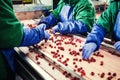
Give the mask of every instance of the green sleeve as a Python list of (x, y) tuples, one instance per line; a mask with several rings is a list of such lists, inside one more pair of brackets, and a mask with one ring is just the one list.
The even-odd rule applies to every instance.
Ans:
[(62, 8), (65, 4), (64, 4), (63, 0), (60, 0), (58, 4), (56, 10), (55, 8), (52, 13), (58, 20), (59, 18), (59, 14)]
[(80, 20), (86, 24), (91, 31), (93, 24), (95, 20), (95, 10), (93, 5), (91, 1), (90, 0), (86, 0), (84, 1), (80, 0), (78, 4), (77, 2), (77, 6), (75, 6), (74, 11), (74, 15), (73, 13), (75, 20)]
[(106, 31), (108, 33), (113, 31), (113, 29), (116, 19), (117, 13), (120, 7), (120, 0), (117, 2), (119, 3), (115, 2), (117, 1), (111, 0), (111, 2), (109, 6), (106, 11), (103, 12), (99, 18), (96, 23), (104, 28)]
[(14, 11), (13, 12), (12, 1), (10, 0), (1, 0), (0, 5), (0, 37), (1, 35), (0, 42), (0, 48), (9, 48), (14, 47), (19, 45), (22, 39), (23, 34), (23, 30), (21, 24), (16, 17)]

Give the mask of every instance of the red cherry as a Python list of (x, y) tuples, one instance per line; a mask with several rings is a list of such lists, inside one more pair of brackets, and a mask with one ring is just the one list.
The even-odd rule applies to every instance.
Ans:
[(104, 63), (102, 60), (100, 63), (101, 67)]
[(73, 62), (74, 66), (76, 63), (77, 62)]
[(40, 63), (41, 62), (37, 62), (38, 66)]
[(67, 73), (67, 71), (65, 71), (64, 70), (63, 75), (66, 75)]
[(35, 59), (38, 60), (38, 56), (35, 56)]
[(50, 62), (49, 65), (50, 66), (51, 66)]
[(115, 73), (113, 73), (114, 78), (117, 74)]
[(91, 72), (91, 76), (94, 76), (96, 74), (93, 72)]
[(76, 68), (79, 66), (75, 65), (75, 69)]
[(102, 78), (104, 78), (105, 74), (106, 73), (103, 73), (99, 76)]
[(108, 72), (108, 75), (111, 75), (111, 72)]
[(56, 67), (52, 67), (53, 71), (55, 68)]

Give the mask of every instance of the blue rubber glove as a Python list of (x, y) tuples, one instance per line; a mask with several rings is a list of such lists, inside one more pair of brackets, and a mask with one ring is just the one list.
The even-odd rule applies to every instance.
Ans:
[(89, 58), (93, 51), (94, 52), (95, 51), (97, 47), (96, 43), (92, 42), (90, 43), (85, 44), (82, 50), (82, 58), (86, 59)]
[[(44, 25), (39, 25), (39, 26), (37, 26), (36, 28), (32, 28), (31, 30), (30, 28), (27, 27), (27, 28), (23, 28), (24, 29), (23, 38), (21, 44), (19, 46), (30, 46), (31, 45), (37, 44), (38, 42), (40, 42), (41, 40), (45, 39), (45, 40), (48, 40), (50, 36), (48, 33), (45, 31), (44, 27), (40, 27)], [(45, 24), (44, 24), (45, 25)]]
[(120, 52), (120, 41), (119, 41), (115, 43), (114, 46), (116, 50)]
[(116, 22), (115, 21), (114, 31), (113, 31), (115, 35), (114, 34), (114, 38), (117, 40), (120, 40), (120, 9), (117, 15)]
[(56, 23), (57, 25), (57, 19), (53, 14), (49, 14), (51, 15), (45, 17), (39, 21), (38, 25), (42, 24), (42, 23), (46, 24), (45, 30), (46, 29), (50, 28), (50, 27), (55, 25)]
[(80, 21), (69, 21), (67, 22), (60, 22), (55, 26), (52, 28), (52, 32), (54, 33), (59, 32), (61, 34), (82, 34), (87, 33), (87, 26), (83, 23)]
[(105, 32), (106, 33), (104, 29), (100, 26), (96, 24), (95, 24), (93, 28), (92, 29), (91, 33), (88, 34), (85, 45), (83, 46), (82, 57), (84, 59), (85, 59), (89, 58), (90, 54), (95, 51), (99, 49), (100, 45), (103, 40), (105, 36)]
[(46, 28), (46, 24), (42, 23), (38, 25), (40, 26), (40, 27), (45, 30)]

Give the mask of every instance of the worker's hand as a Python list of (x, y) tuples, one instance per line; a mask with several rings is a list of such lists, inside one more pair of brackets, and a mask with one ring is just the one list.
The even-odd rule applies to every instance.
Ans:
[(45, 30), (46, 29), (50, 28), (50, 27), (55, 25), (56, 23), (57, 25), (57, 21), (58, 21), (56, 17), (52, 14), (50, 14), (50, 15), (43, 18), (38, 22), (38, 25), (42, 24), (46, 24)]
[(87, 28), (85, 24), (80, 21), (70, 21), (66, 22), (59, 22), (57, 25), (52, 28), (52, 32), (54, 33), (59, 32), (61, 34), (82, 34), (80, 33), (84, 34), (82, 33), (87, 33)]
[(119, 41), (115, 43), (114, 46), (116, 50), (120, 52), (120, 41)]
[(106, 31), (100, 26), (96, 24), (95, 24), (93, 28), (92, 29), (91, 33), (88, 34), (86, 40), (85, 45), (83, 47), (82, 53), (82, 57), (85, 59), (90, 58), (88, 57), (92, 54), (91, 53), (99, 49), (100, 45), (103, 40), (106, 33)]
[(42, 23), (38, 25), (40, 27), (45, 30), (46, 28), (46, 24)]
[(57, 31), (58, 33), (58, 25), (57, 25), (52, 28), (52, 32), (54, 35)]
[(41, 33), (37, 35), (42, 38), (41, 39), (41, 40), (46, 39), (44, 40), (48, 40), (50, 36), (48, 32), (46, 30), (45, 32), (46, 24), (43, 24), (43, 23), (39, 25), (35, 28), (35, 30)]
[(42, 39), (48, 40), (50, 36), (50, 34), (46, 31), (44, 31), (44, 38)]
[(88, 59), (92, 53), (93, 52), (95, 51), (97, 47), (96, 43), (92, 42), (91, 43), (87, 43), (83, 46), (82, 53), (82, 58), (84, 59)]
[[(23, 30), (24, 32), (23, 32), (23, 38), (22, 38), (22, 41), (21, 44), (19, 46), (30, 46), (36, 44), (42, 40), (45, 39), (45, 40), (48, 40), (49, 39), (50, 35), (45, 31), (44, 27), (41, 27), (41, 25), (38, 26), (35, 28), (30, 29), (30, 28), (23, 28)], [(43, 26), (43, 25), (42, 25)]]

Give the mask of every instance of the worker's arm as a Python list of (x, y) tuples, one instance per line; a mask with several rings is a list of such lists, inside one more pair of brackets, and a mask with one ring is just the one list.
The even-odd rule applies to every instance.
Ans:
[(117, 41), (114, 45), (115, 49), (120, 52), (120, 41)]
[(48, 39), (50, 35), (45, 31), (44, 27), (40, 27), (45, 25), (46, 24), (42, 24), (40, 25), (39, 25), (35, 28), (30, 29), (29, 27), (25, 28), (24, 26), (23, 30), (24, 32), (23, 33), (23, 37), (20, 45), (18, 46), (28, 46), (36, 44), (42, 40), (44, 40), (42, 39), (48, 40)]
[(85, 45), (83, 46), (82, 53), (82, 58), (86, 59), (89, 58), (92, 53), (93, 52), (99, 49), (100, 45), (103, 40), (105, 36), (106, 32), (100, 25), (95, 24), (91, 32), (91, 33), (88, 34)]
[(119, 51), (120, 53), (120, 10), (119, 10), (116, 20), (114, 28), (114, 35), (117, 39), (118, 40), (114, 45), (115, 49)]
[(48, 15), (50, 16), (47, 16), (40, 20), (41, 21), (37, 24), (39, 25), (44, 24), (46, 25), (42, 26), (40, 27), (44, 27), (44, 29), (46, 29), (50, 28), (50, 27), (55, 25), (57, 22), (57, 21), (56, 17), (52, 14)]
[(58, 4), (56, 9), (55, 9), (50, 13), (51, 14), (43, 18), (39, 21), (38, 25), (45, 24), (47, 25), (45, 27), (44, 25), (45, 29), (51, 28), (49, 27), (56, 25), (59, 19), (59, 14), (63, 5), (64, 4), (60, 1), (62, 0), (60, 0)]
[(62, 34), (82, 34), (87, 33), (87, 29), (88, 31), (87, 27), (83, 22), (79, 21), (70, 21), (68, 22), (59, 22), (56, 26), (52, 28), (52, 32), (54, 33), (58, 32)]
[(118, 12), (116, 20), (114, 27), (113, 34), (114, 32), (114, 38), (116, 38), (116, 40), (120, 40), (120, 10), (118, 10)]
[(0, 31), (1, 29), (0, 34), (1, 35), (0, 42), (0, 48), (12, 48), (18, 46), (27, 46), (32, 45), (37, 43), (43, 39), (47, 39), (49, 38), (49, 34), (42, 28), (40, 27), (43, 26), (44, 26), (44, 24), (32, 29), (28, 28), (24, 28), (16, 17), (13, 10), (12, 6), (12, 2), (8, 0), (9, 1), (6, 1), (2, 0), (0, 4), (0, 25), (1, 23), (0, 27)]
[[(100, 45), (103, 40), (106, 33), (114, 31), (113, 30), (112, 26), (113, 27), (114, 26), (117, 10), (118, 10), (116, 4), (115, 6), (116, 2), (114, 1), (112, 1), (110, 6), (108, 7), (106, 11), (103, 12), (97, 21), (92, 30), (90, 34), (88, 34), (85, 45), (83, 46), (82, 57), (86, 59), (89, 58), (92, 53), (93, 52), (99, 49)], [(113, 12), (113, 8), (115, 8), (114, 10)], [(90, 48), (91, 45), (93, 47)], [(92, 45), (91, 44), (92, 42)]]
[(1, 0), (0, 5), (0, 48), (11, 48), (19, 45), (22, 39), (23, 33), (22, 25), (21, 24), (18, 19), (17, 19), (13, 10), (12, 3), (12, 2), (13, 1), (9, 0), (4, 1), (6, 0)]

